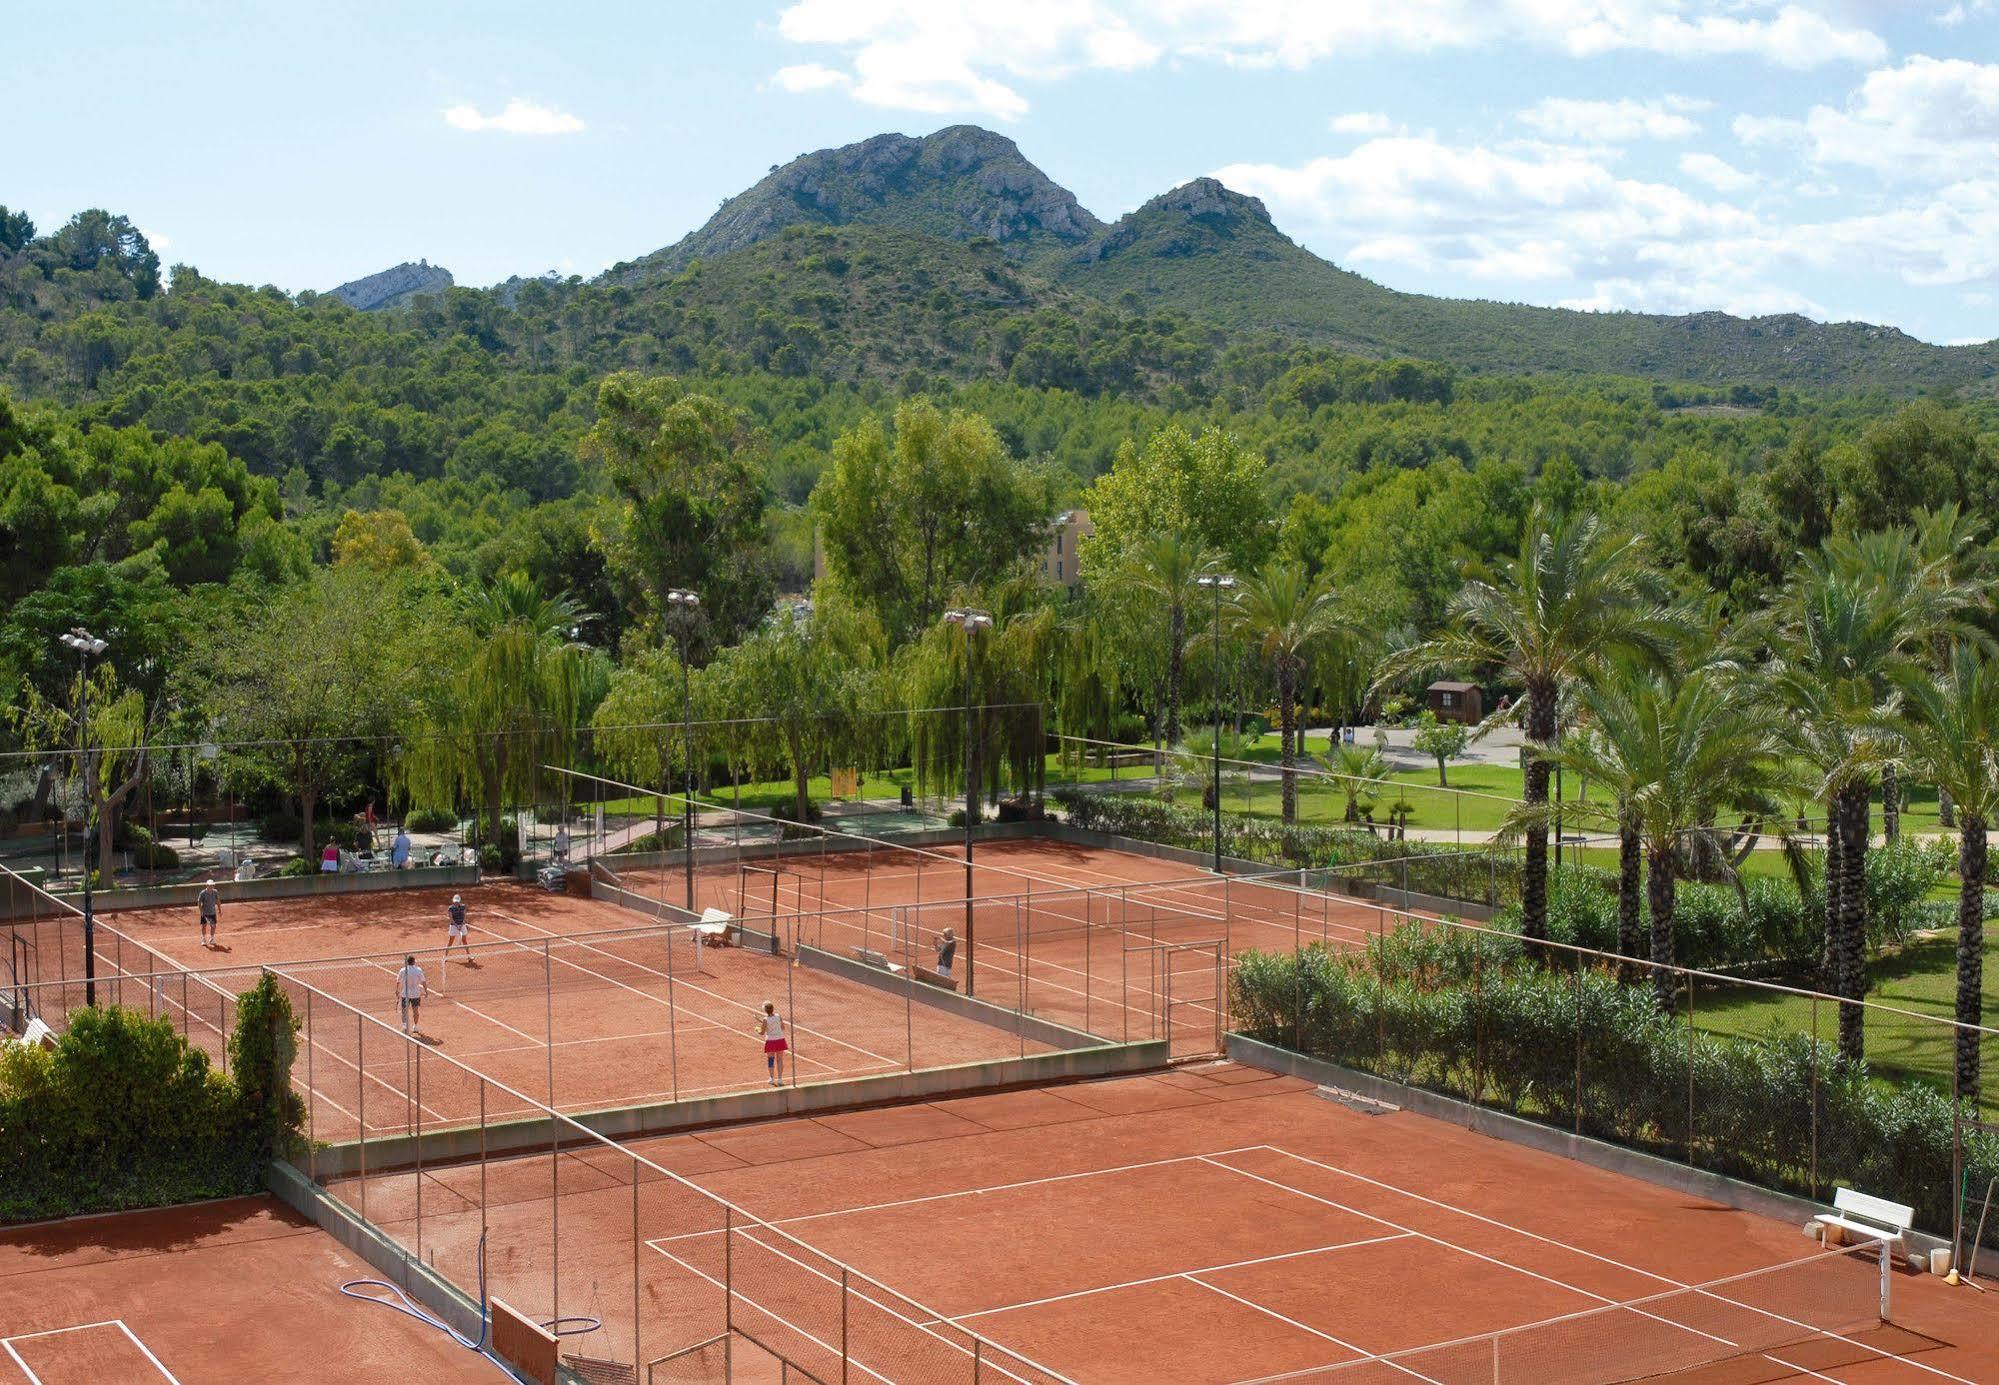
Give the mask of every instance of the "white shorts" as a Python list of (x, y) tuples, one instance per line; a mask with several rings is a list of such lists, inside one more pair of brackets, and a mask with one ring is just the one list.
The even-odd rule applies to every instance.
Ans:
[(447, 924), (447, 930), (448, 938), (465, 940), (467, 932), (467, 925)]

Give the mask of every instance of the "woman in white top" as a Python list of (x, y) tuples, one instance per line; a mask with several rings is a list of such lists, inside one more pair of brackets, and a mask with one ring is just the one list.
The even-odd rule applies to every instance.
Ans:
[(753, 1031), (763, 1039), (770, 1085), (777, 1086), (782, 1084), (784, 1055), (788, 1048), (781, 1017), (777, 1014), (774, 1002), (767, 1001)]

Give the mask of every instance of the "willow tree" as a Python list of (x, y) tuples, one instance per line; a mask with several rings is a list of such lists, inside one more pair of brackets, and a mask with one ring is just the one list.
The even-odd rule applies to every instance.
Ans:
[(835, 599), (781, 606), (738, 644), (721, 651), (706, 671), (717, 687), (729, 691), (735, 715), (757, 719), (749, 733), (778, 751), (793, 781), (793, 816), (802, 823), (811, 816), (809, 779), (847, 749), (854, 712), (873, 703), (872, 683), (879, 675), (883, 643), (879, 625), (866, 613)]
[(705, 694), (703, 671), (684, 670), (675, 651), (656, 647), (633, 655), (610, 674), (607, 690), (592, 719), (592, 743), (597, 755), (617, 776), (655, 788), (655, 822), (658, 841), (665, 843), (666, 795), (677, 780), (688, 794), (695, 792), (694, 776), (688, 770), (685, 720), (695, 698)]
[(469, 797), (482, 805), (485, 841), (501, 842), (508, 798), (521, 802), (540, 787), (545, 760), (567, 758), (593, 680), (592, 654), (578, 639), (579, 626), (589, 618), (567, 594), (548, 594), (524, 574), (508, 573), (469, 593), (460, 604), (449, 641), (440, 650), (444, 667), (432, 669), (421, 698), (423, 714), (433, 732), (406, 745), (396, 767), (407, 794), (425, 804), (455, 803)]
[(46, 698), (30, 683), (24, 704), (11, 712), (25, 748), (34, 753), (60, 755), (64, 780), (85, 800), (96, 833), (95, 860), (100, 871), (110, 862), (120, 810), (149, 773), (149, 731), (160, 704), (149, 704), (140, 690), (122, 686), (113, 666), (102, 662), (89, 672), (88, 721), (79, 720), (78, 709), (84, 704), (81, 673), (73, 680), (69, 698), (60, 702)]

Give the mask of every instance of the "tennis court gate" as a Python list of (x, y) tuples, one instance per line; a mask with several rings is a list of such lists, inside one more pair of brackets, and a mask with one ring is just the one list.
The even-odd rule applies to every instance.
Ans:
[(14, 927), (9, 927), (9, 972), (10, 982), (4, 1007), (6, 1027), (16, 1034), (24, 1033), (30, 1020), (36, 1017), (35, 989), (34, 985), (33, 944)]
[(1226, 1020), (1227, 939), (1191, 941), (1126, 943), (1127, 976), (1146, 976), (1148, 992), (1154, 997), (1155, 1032), (1168, 1038), (1171, 1061), (1212, 1058), (1225, 1052)]

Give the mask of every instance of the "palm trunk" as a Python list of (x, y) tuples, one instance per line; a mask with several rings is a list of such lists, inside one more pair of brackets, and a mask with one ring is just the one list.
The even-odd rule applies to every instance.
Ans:
[(1868, 787), (1864, 782), (1844, 791), (1841, 819), (1839, 926), (1836, 974), (1840, 984), (1839, 993), (1845, 1003), (1840, 1006), (1839, 1040), (1842, 1056), (1855, 1063), (1864, 1059), (1865, 1052), (1863, 1000), (1868, 986), (1865, 970), (1866, 909), (1864, 868), (1867, 847)]
[[(1957, 980), (1955, 1014), (1961, 1024), (1975, 1026), (1982, 1023), (1982, 957), (1984, 945), (1984, 892), (1987, 869), (1986, 823), (1980, 818), (1966, 812), (1962, 820), (1959, 858), (1961, 882), (1958, 903)], [(1957, 1036), (1956, 1067), (1958, 1096), (1976, 1102), (1980, 1091), (1980, 1034), (1974, 1029), (1959, 1029)]]
[[(1537, 821), (1526, 831), (1522, 883), (1522, 935), (1528, 939), (1545, 940), (1547, 936), (1548, 874), (1548, 839), (1546, 826)], [(1550, 684), (1529, 684), (1528, 735), (1533, 751), (1552, 749), (1557, 729), (1556, 689)], [(1533, 754), (1526, 765), (1523, 800), (1530, 808), (1548, 802), (1550, 765)]]
[(1839, 799), (1836, 793), (1828, 802), (1823, 869), (1824, 893), (1824, 915), (1818, 984), (1821, 991), (1839, 995), (1840, 985), (1837, 970), (1838, 950), (1841, 840)]
[(1662, 1012), (1670, 1012), (1674, 1008), (1676, 978), (1672, 970), (1674, 963), (1676, 889), (1670, 851), (1661, 851), (1655, 846), (1648, 858), (1647, 894), (1650, 911), (1650, 954), (1652, 978), (1657, 1004)]
[(1169, 658), (1167, 676), (1166, 719), (1165, 742), (1170, 747), (1179, 745), (1181, 738), (1181, 696), (1184, 668), (1185, 611), (1181, 603), (1175, 600), (1170, 609)]
[(1297, 794), (1295, 773), (1296, 743), (1295, 672), (1287, 659), (1278, 662), (1277, 677), (1280, 703), (1281, 777), (1281, 820), (1288, 825), (1296, 822)]
[(1642, 842), (1636, 827), (1628, 822), (1619, 825), (1618, 926), (1618, 950), (1621, 955), (1634, 958), (1641, 955), (1644, 944), (1644, 889), (1642, 875)]
[(1884, 835), (1885, 842), (1891, 844), (1899, 840), (1901, 800), (1899, 774), (1895, 765), (1887, 764), (1882, 769), (1882, 788)]

